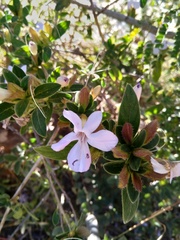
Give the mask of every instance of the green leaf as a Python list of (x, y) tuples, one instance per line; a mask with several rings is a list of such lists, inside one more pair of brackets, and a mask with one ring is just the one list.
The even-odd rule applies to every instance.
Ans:
[(43, 108), (43, 113), (45, 114), (46, 118), (46, 124), (48, 124), (52, 115), (53, 110), (53, 106), (52, 103), (48, 103), (48, 105), (44, 107)]
[(124, 161), (112, 161), (114, 162), (109, 162), (104, 164), (103, 166), (105, 171), (110, 174), (115, 174), (115, 175), (120, 173), (124, 165)]
[(152, 77), (155, 82), (157, 82), (159, 79), (161, 75), (162, 67), (162, 60), (160, 56), (154, 64), (154, 68), (152, 73)]
[(114, 157), (113, 154), (113, 152), (111, 151), (107, 152), (104, 152), (103, 156), (104, 158), (105, 159), (109, 161), (119, 161), (119, 159)]
[(23, 70), (19, 67), (15, 65), (13, 66), (13, 70), (12, 70), (15, 75), (19, 78), (21, 79), (25, 77), (26, 75)]
[(70, 24), (70, 21), (62, 21), (58, 24), (56, 24), (58, 25), (54, 27), (52, 33), (53, 38), (56, 39), (60, 38), (69, 28)]
[(138, 130), (140, 121), (140, 114), (139, 103), (136, 95), (132, 87), (128, 84), (126, 87), (125, 91), (120, 108), (118, 120), (118, 125), (123, 126), (126, 122), (131, 123), (131, 124), (133, 127), (133, 135), (135, 135)]
[(58, 67), (53, 70), (48, 78), (48, 82), (56, 82), (58, 77), (60, 76), (61, 69), (59, 68), (61, 67)]
[(29, 105), (30, 101), (29, 99), (23, 99), (19, 101), (15, 106), (15, 111), (17, 116), (20, 117), (22, 116), (27, 109)]
[(141, 147), (143, 144), (146, 136), (146, 132), (143, 128), (140, 132), (140, 134), (139, 132), (135, 138), (134, 137), (133, 146), (136, 148)]
[(34, 92), (35, 96), (33, 96), (37, 99), (41, 99), (51, 96), (57, 92), (60, 88), (60, 84), (56, 83), (44, 83), (46, 84), (39, 85), (39, 86), (35, 88)]
[(49, 146), (42, 146), (34, 148), (35, 151), (40, 154), (50, 159), (57, 160), (65, 160), (67, 159), (67, 155), (72, 147), (73, 147), (75, 143), (70, 143), (69, 145), (65, 147), (62, 151), (56, 152)]
[(55, 11), (59, 11), (63, 9), (64, 8), (69, 6), (71, 2), (71, 0), (59, 0), (56, 5), (55, 10)]
[(71, 91), (80, 91), (83, 87), (83, 85), (81, 84), (73, 84), (70, 88)]
[(159, 134), (156, 133), (154, 137), (149, 143), (142, 147), (148, 149), (152, 149), (156, 147), (158, 144), (160, 140)]
[(140, 0), (140, 4), (141, 8), (144, 8), (147, 2), (147, 0)]
[(28, 89), (29, 77), (30, 76), (26, 76), (22, 78), (24, 79), (21, 80), (21, 87), (24, 88), (22, 89), (26, 91)]
[(1, 36), (0, 39), (0, 46), (4, 44), (4, 40)]
[(66, 104), (68, 109), (72, 111), (77, 113), (78, 112), (78, 108), (76, 104), (75, 106), (75, 104), (71, 102), (67, 102), (67, 104)]
[(19, 86), (20, 86), (20, 82), (17, 76), (12, 72), (7, 69), (3, 69), (3, 73), (4, 77), (7, 81), (8, 82), (14, 83), (15, 84)]
[(133, 156), (131, 160), (130, 158), (129, 165), (130, 163), (130, 168), (134, 171), (138, 171), (140, 167), (141, 163), (141, 158), (140, 158)]
[(140, 194), (141, 193), (137, 191), (134, 187), (132, 183), (131, 178), (128, 183), (127, 189), (127, 193), (129, 197), (129, 201), (130, 199), (131, 203), (135, 203), (138, 198), (139, 198)]
[(45, 118), (39, 109), (38, 108), (33, 111), (31, 119), (32, 119), (32, 124), (34, 129), (37, 133), (38, 134), (43, 137), (47, 136), (46, 135), (46, 120)]
[(56, 209), (53, 214), (52, 217), (52, 222), (55, 227), (60, 221), (60, 218), (58, 210)]
[(14, 114), (14, 110), (13, 108), (14, 104), (4, 102), (0, 104), (0, 121), (1, 121), (13, 115)]
[(43, 53), (42, 54), (42, 58), (44, 62), (48, 62), (51, 57), (51, 49), (49, 47), (45, 47)]
[(139, 196), (133, 204), (132, 201), (131, 201), (127, 192), (127, 188), (125, 188), (121, 190), (122, 202), (122, 217), (124, 224), (128, 223), (134, 216), (137, 210), (139, 203)]
[(69, 99), (69, 101), (72, 97), (71, 94), (70, 94), (63, 92), (59, 92), (61, 93), (57, 93), (50, 97), (49, 100), (50, 101), (56, 103), (60, 103), (63, 98)]

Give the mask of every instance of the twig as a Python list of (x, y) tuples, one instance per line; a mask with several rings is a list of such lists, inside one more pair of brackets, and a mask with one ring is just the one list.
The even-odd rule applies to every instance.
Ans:
[(171, 211), (173, 207), (179, 204), (180, 204), (180, 200), (178, 201), (177, 201), (173, 204), (169, 206), (168, 206), (165, 208), (163, 208), (155, 212), (150, 216), (146, 218), (145, 219), (140, 221), (139, 223), (134, 225), (134, 226), (131, 227), (127, 230), (116, 237), (112, 238), (112, 240), (116, 240), (123, 236), (129, 232), (140, 226), (146, 222), (147, 222), (153, 218), (167, 211)]
[(95, 21), (96, 24), (99, 32), (99, 34), (101, 38), (103, 43), (106, 42), (104, 40), (104, 36), (103, 35), (99, 24), (97, 15), (94, 9), (94, 4), (92, 0), (90, 0), (91, 5), (93, 13), (93, 14)]
[[(74, 209), (70, 199), (67, 194), (64, 190), (57, 178), (55, 173), (52, 167), (51, 167), (51, 171), (50, 173), (52, 177), (60, 189), (61, 191), (64, 195), (68, 203), (69, 204), (72, 211), (74, 215), (75, 222), (77, 223), (78, 220), (77, 219), (76, 213)], [(51, 166), (51, 162), (50, 163), (49, 159), (45, 160), (47, 161), (50, 166)]]
[[(55, 188), (50, 174), (45, 158), (43, 158), (44, 165), (46, 170), (47, 175), (52, 191), (56, 200), (58, 209), (59, 211), (59, 213), (60, 217), (62, 213), (63, 218), (67, 225), (70, 231), (71, 229), (71, 227), (70, 226), (67, 218), (61, 203), (58, 196), (57, 192)], [(63, 232), (64, 230), (62, 218), (60, 218), (61, 222), (61, 225)]]
[[(23, 220), (17, 227), (14, 231), (10, 236), (8, 239), (9, 240), (11, 240), (13, 237), (24, 224), (29, 218), (30, 216), (29, 212), (27, 215)], [(30, 213), (32, 214), (46, 201), (49, 196), (49, 195), (51, 191), (51, 189), (49, 189), (49, 190), (45, 195), (37, 205)]]
[[(116, 20), (125, 22), (130, 25), (132, 25), (136, 27), (141, 28), (141, 29), (149, 32), (153, 34), (156, 34), (158, 30), (159, 29), (154, 26), (153, 26), (147, 22), (137, 20), (131, 17), (121, 14), (121, 13), (106, 9), (104, 11), (103, 8), (99, 8), (99, 7), (95, 5), (91, 6), (84, 4), (81, 3), (74, 0), (72, 0), (71, 3), (75, 4), (84, 8), (92, 11), (93, 10), (97, 12), (97, 13), (101, 13), (104, 14), (109, 17), (116, 19)], [(171, 39), (173, 39), (175, 36), (175, 32), (172, 32), (170, 31), (166, 33), (165, 37)]]

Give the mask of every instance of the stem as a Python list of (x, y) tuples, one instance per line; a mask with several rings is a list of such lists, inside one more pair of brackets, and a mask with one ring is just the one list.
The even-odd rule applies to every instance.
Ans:
[(169, 206), (168, 206), (165, 208), (163, 208), (155, 212), (150, 216), (146, 218), (145, 219), (140, 221), (139, 223), (134, 225), (124, 232), (117, 236), (111, 239), (114, 240), (118, 240), (118, 239), (126, 234), (131, 231), (140, 226), (146, 222), (147, 222), (153, 218), (167, 211), (171, 211), (173, 207), (179, 204), (180, 204), (180, 200), (178, 201), (177, 201), (173, 204)]

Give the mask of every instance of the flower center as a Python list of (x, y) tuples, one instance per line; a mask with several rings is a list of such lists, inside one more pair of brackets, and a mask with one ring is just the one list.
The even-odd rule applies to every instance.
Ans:
[(84, 141), (88, 138), (87, 137), (84, 132), (79, 132), (78, 131), (77, 136), (81, 142), (86, 142)]

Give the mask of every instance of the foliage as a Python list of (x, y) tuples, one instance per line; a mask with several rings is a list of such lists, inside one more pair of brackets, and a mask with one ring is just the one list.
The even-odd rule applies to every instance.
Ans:
[[(15, 0), (11, 1), (2, 1), (0, 8), (0, 169), (0, 231), (2, 237), (34, 239), (87, 239), (93, 228), (88, 218), (93, 216), (95, 223), (97, 220), (97, 234), (100, 239), (156, 239), (161, 236), (165, 239), (174, 239), (179, 237), (179, 178), (174, 178), (171, 185), (165, 175), (154, 172), (150, 159), (155, 156), (171, 167), (171, 161), (179, 160), (180, 140), (179, 116), (180, 79), (178, 71), (180, 66), (179, 17), (178, 0), (171, 4), (167, 2), (140, 0), (138, 8), (130, 1), (121, 3), (117, 1), (89, 1), (89, 5), (75, 1), (67, 1), (33, 2)], [(73, 126), (62, 114), (65, 108), (72, 111), (83, 118), (98, 110), (103, 112), (102, 124), (98, 128), (112, 131), (118, 138), (118, 145), (111, 151), (102, 153), (99, 149), (90, 147), (92, 162), (89, 172), (81, 173), (72, 172), (68, 167), (66, 159), (69, 152), (73, 146), (73, 142), (60, 152), (53, 151), (50, 146), (71, 131)], [(133, 87), (140, 81), (143, 89), (139, 102)]]

